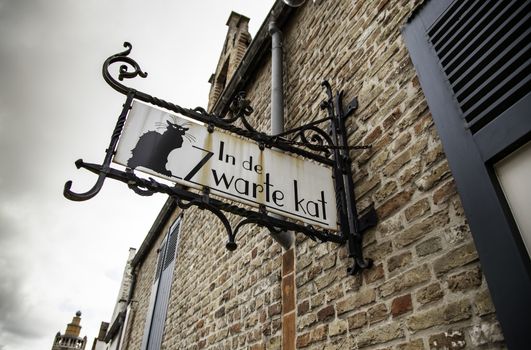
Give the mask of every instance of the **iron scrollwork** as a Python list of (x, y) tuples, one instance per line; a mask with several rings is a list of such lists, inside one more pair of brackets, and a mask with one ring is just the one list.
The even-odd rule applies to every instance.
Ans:
[[(354, 266), (348, 270), (352, 274), (370, 266), (371, 262), (362, 258), (362, 232), (376, 223), (374, 208), (359, 219), (356, 210), (349, 153), (350, 149), (366, 148), (371, 146), (348, 146), (346, 137), (345, 120), (354, 111), (356, 106), (351, 104), (347, 111), (343, 110), (341, 93), (334, 98), (329, 82), (323, 82), (328, 98), (323, 103), (321, 108), (327, 110), (329, 116), (273, 136), (256, 131), (246, 119), (253, 111), (244, 93), (238, 94), (231, 105), (229, 116), (215, 116), (200, 107), (193, 109), (187, 109), (128, 87), (121, 83), (124, 79), (146, 78), (147, 74), (136, 61), (129, 57), (133, 46), (127, 42), (123, 44), (127, 50), (111, 56), (103, 63), (102, 73), (105, 81), (115, 90), (127, 96), (126, 101), (119, 116), (103, 161), (101, 165), (86, 163), (80, 159), (75, 163), (77, 168), (84, 168), (99, 175), (95, 185), (84, 194), (71, 191), (72, 181), (65, 182), (64, 196), (70, 200), (83, 201), (94, 197), (101, 189), (107, 177), (123, 182), (138, 195), (147, 196), (157, 193), (164, 193), (172, 197), (180, 208), (185, 209), (194, 206), (211, 212), (219, 218), (226, 230), (228, 238), (226, 245), (227, 250), (237, 249), (236, 236), (244, 225), (255, 224), (267, 227), (273, 234), (283, 231), (292, 231), (302, 233), (311, 239), (341, 244), (348, 243), (350, 257), (354, 258)], [(329, 231), (271, 216), (262, 208), (257, 211), (251, 210), (219, 200), (210, 196), (208, 188), (204, 188), (202, 193), (192, 192), (178, 185), (172, 187), (158, 182), (152, 178), (140, 178), (128, 167), (124, 172), (110, 167), (133, 98), (178, 113), (206, 124), (211, 133), (216, 127), (253, 140), (263, 147), (273, 147), (314, 160), (333, 169), (337, 200), (341, 231), (337, 234)], [(225, 212), (244, 217), (233, 229)], [(110, 71), (110, 66), (120, 63), (118, 81), (114, 78)], [(317, 126), (325, 122), (331, 122), (328, 132)], [(242, 123), (245, 129), (233, 125), (238, 121)]]

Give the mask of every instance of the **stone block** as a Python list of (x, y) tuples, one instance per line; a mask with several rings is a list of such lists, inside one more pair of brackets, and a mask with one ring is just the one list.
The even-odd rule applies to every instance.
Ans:
[(471, 270), (465, 271), (455, 275), (449, 276), (447, 280), (448, 288), (450, 290), (453, 292), (462, 292), (477, 288), (481, 285), (482, 281), (482, 275), (480, 269), (477, 267)]
[(296, 347), (297, 349), (306, 347), (310, 344), (311, 340), (311, 332), (307, 332), (297, 336), (296, 343)]
[(396, 298), (392, 301), (391, 308), (391, 313), (393, 317), (397, 317), (410, 311), (413, 310), (411, 294), (407, 294)]
[(399, 323), (393, 322), (377, 328), (372, 328), (365, 331), (358, 335), (357, 340), (359, 348), (367, 346), (380, 344), (388, 342), (399, 338), (404, 337), (404, 332), (401, 328)]
[(416, 339), (408, 342), (397, 345), (395, 349), (398, 350), (423, 350), (425, 349), (424, 344), (422, 339)]
[(318, 322), (322, 322), (326, 321), (335, 317), (335, 312), (334, 305), (328, 305), (317, 312), (317, 318)]
[(317, 342), (326, 339), (328, 335), (328, 328), (329, 328), (327, 324), (323, 325), (321, 325), (315, 328), (311, 331), (311, 342)]
[(427, 265), (422, 265), (413, 268), (397, 276), (383, 284), (379, 288), (381, 296), (386, 297), (396, 293), (404, 291), (412, 287), (425, 282), (431, 278), (431, 273)]
[(387, 256), (392, 252), (392, 243), (391, 241), (387, 241), (377, 245), (375, 244), (374, 244), (366, 248), (365, 252), (365, 256), (372, 259), (372, 260), (376, 262), (380, 261)]
[(413, 190), (403, 190), (390, 198), (379, 206), (376, 210), (379, 220), (383, 221), (386, 218), (390, 216), (403, 207), (408, 203), (411, 198), (413, 194)]
[(329, 336), (332, 337), (343, 334), (345, 334), (348, 328), (348, 321), (344, 320), (338, 319), (333, 322), (329, 324)]
[(449, 331), (433, 335), (429, 337), (429, 342), (430, 350), (457, 350), (466, 348), (466, 340), (463, 331), (459, 330), (449, 330)]
[(409, 150), (406, 150), (396, 157), (390, 162), (382, 169), (382, 173), (385, 177), (389, 177), (393, 175), (407, 163), (410, 161), (412, 156)]
[(395, 181), (388, 181), (388, 182), (381, 186), (381, 188), (376, 191), (373, 196), (375, 202), (380, 203), (384, 201), (388, 198), (393, 194), (395, 193), (398, 187)]
[(430, 210), (430, 206), (429, 202), (427, 198), (423, 198), (405, 209), (404, 214), (407, 221), (409, 222), (420, 217), (426, 213)]
[(433, 196), (433, 202), (437, 205), (448, 199), (457, 193), (457, 190), (454, 182), (453, 179), (440, 186), (434, 193)]
[(305, 328), (310, 327), (317, 323), (317, 317), (315, 313), (310, 313), (308, 314), (298, 318), (297, 321), (297, 327), (298, 331), (304, 330)]
[(420, 289), (416, 292), (416, 300), (421, 304), (427, 304), (434, 301), (441, 300), (444, 295), (444, 294), (439, 283), (434, 283)]
[(390, 272), (408, 265), (411, 262), (412, 258), (412, 254), (409, 252), (405, 252), (391, 257), (387, 260), (387, 270)]
[(347, 318), (348, 325), (348, 329), (351, 331), (362, 327), (366, 324), (367, 324), (367, 320), (368, 320), (366, 312), (361, 312), (353, 315)]
[(395, 243), (397, 247), (404, 247), (420, 239), (426, 234), (431, 232), (434, 230), (444, 227), (449, 221), (448, 210), (444, 210), (432, 214), (424, 219), (420, 222), (415, 224), (399, 233), (396, 238)]
[(347, 295), (344, 299), (336, 303), (336, 308), (338, 316), (339, 315), (349, 312), (362, 306), (367, 305), (375, 301), (376, 297), (375, 290), (371, 288), (367, 288), (359, 291), (359, 292)]
[(427, 310), (421, 313), (417, 313), (409, 317), (407, 321), (407, 324), (410, 330), (414, 332), (432, 327), (438, 325), (442, 325), (454, 323), (462, 320), (469, 319), (472, 315), (471, 310), (471, 306), (468, 300), (464, 299), (449, 304)]
[(419, 190), (424, 192), (429, 190), (446, 178), (450, 175), (450, 170), (447, 162), (443, 162), (437, 166), (426, 173), (415, 182), (416, 185)]
[(307, 299), (302, 302), (298, 304), (297, 309), (297, 315), (300, 316), (304, 315), (305, 314), (309, 311), (310, 307), (310, 303), (308, 299)]
[(388, 311), (387, 307), (384, 303), (380, 303), (368, 309), (367, 313), (369, 321), (371, 325), (379, 322), (385, 320), (388, 316)]
[(443, 256), (434, 261), (433, 268), (437, 276), (440, 276), (450, 271), (455, 268), (460, 267), (475, 261), (479, 258), (473, 242), (471, 242), (456, 248), (447, 253)]
[(379, 264), (374, 266), (369, 269), (363, 270), (363, 276), (366, 284), (370, 284), (379, 280), (380, 280), (385, 277), (384, 269), (382, 264)]
[(469, 335), (471, 340), (472, 345), (477, 346), (493, 345), (494, 344), (503, 341), (504, 337), (500, 326), (498, 322), (494, 321), (492, 322), (482, 322), (478, 325), (474, 325), (469, 331)]
[(436, 252), (442, 249), (441, 237), (433, 237), (431, 238), (426, 240), (416, 245), (415, 248), (416, 253), (419, 257), (423, 257)]
[(495, 308), (492, 302), (490, 294), (488, 289), (484, 289), (476, 294), (474, 301), (474, 307), (478, 316), (484, 316), (495, 312)]

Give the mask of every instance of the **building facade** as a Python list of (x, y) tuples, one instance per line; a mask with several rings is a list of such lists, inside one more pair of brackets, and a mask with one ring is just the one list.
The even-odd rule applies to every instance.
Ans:
[[(531, 208), (504, 196), (505, 186), (497, 181), (497, 165), (511, 155), (525, 159), (517, 164), (529, 164), (529, 98), (528, 1), (516, 2), (421, 1), (383, 0), (377, 1), (321, 0), (294, 9), (277, 1), (252, 42), (247, 29), (248, 18), (234, 13), (229, 16), (227, 40), (211, 82), (209, 112), (224, 116), (236, 94), (244, 90), (254, 110), (249, 119), (253, 126), (269, 134), (271, 126), (271, 38), (268, 24), (273, 20), (282, 33), (285, 130), (318, 119), (323, 113), (319, 107), (326, 96), (320, 82), (326, 78), (336, 90), (343, 90), (346, 102), (357, 96), (359, 107), (347, 123), (349, 145), (372, 145), (369, 149), (351, 151), (358, 212), (375, 207), (379, 223), (363, 235), (364, 256), (373, 260), (373, 266), (353, 276), (346, 272), (352, 263), (346, 245), (316, 242), (298, 233), (289, 249), (282, 248), (265, 227), (246, 225), (237, 236), (238, 249), (232, 252), (225, 250), (225, 228), (212, 213), (195, 208), (180, 210), (173, 198), (168, 199), (130, 264), (133, 274), (124, 317), (121, 349), (424, 349), (519, 349), (531, 342), (527, 329), (531, 323), (529, 255), (525, 248), (529, 230), (521, 213)], [(530, 194), (530, 185), (524, 181), (520, 192)]]

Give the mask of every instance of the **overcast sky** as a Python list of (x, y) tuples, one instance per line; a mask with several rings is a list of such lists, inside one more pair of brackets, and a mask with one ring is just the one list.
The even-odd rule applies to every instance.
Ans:
[(95, 175), (75, 168), (74, 162), (79, 158), (91, 163), (100, 163), (125, 97), (111, 89), (101, 77), (101, 65), (108, 56), (123, 50), (123, 41), (133, 43), (132, 55), (149, 74), (148, 78), (126, 83), (150, 94), (185, 107), (206, 106), (209, 88), (208, 79), (215, 69), (227, 30), (226, 21), (232, 10), (250, 17), (250, 32), (254, 36), (275, 0), (203, 0), (199, 1), (163, 0), (0, 0), (0, 350), (50, 349), (57, 331), (63, 332), (77, 310), (82, 310), (82, 335), (88, 335), (89, 349), (102, 321), (108, 321), (112, 313), (129, 247), (139, 247), (165, 200), (165, 196), (139, 197), (120, 182), (108, 180), (99, 195), (86, 202), (70, 202), (61, 195), (65, 180), (73, 180), (73, 191), (84, 192), (97, 180)]

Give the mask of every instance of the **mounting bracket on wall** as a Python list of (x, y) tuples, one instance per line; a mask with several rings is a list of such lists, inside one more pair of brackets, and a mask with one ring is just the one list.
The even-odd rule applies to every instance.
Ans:
[[(257, 131), (252, 127), (247, 118), (253, 111), (244, 93), (237, 94), (227, 116), (218, 116), (207, 113), (203, 108), (187, 109), (123, 85), (121, 81), (139, 76), (143, 78), (147, 77), (147, 73), (143, 72), (137, 62), (129, 57), (133, 45), (125, 42), (126, 50), (110, 57), (104, 62), (102, 71), (105, 81), (115, 90), (127, 96), (126, 101), (119, 116), (102, 164), (85, 163), (80, 159), (75, 163), (78, 168), (84, 168), (99, 175), (95, 185), (85, 193), (77, 193), (71, 190), (72, 181), (65, 182), (64, 197), (74, 201), (83, 201), (94, 197), (101, 189), (107, 177), (126, 183), (135, 193), (145, 196), (157, 193), (165, 193), (174, 198), (178, 206), (183, 209), (193, 206), (210, 211), (220, 219), (228, 234), (227, 250), (236, 250), (236, 235), (243, 225), (256, 224), (266, 227), (274, 234), (283, 231), (294, 231), (304, 234), (313, 240), (343, 244), (348, 243), (349, 255), (354, 261), (348, 272), (352, 275), (372, 265), (371, 259), (364, 259), (362, 249), (362, 233), (377, 223), (376, 212), (372, 206), (361, 216), (357, 213), (352, 176), (352, 162), (348, 151), (367, 148), (371, 146), (349, 146), (346, 125), (346, 121), (357, 108), (357, 99), (353, 100), (344, 108), (342, 91), (334, 95), (329, 83), (325, 80), (322, 84), (328, 97), (321, 103), (321, 108), (327, 112), (327, 116), (304, 125), (273, 136)], [(134, 169), (127, 167), (124, 171), (110, 167), (128, 115), (134, 99), (172, 111), (207, 125), (211, 134), (216, 127), (257, 143), (261, 150), (272, 148), (313, 160), (332, 169), (339, 225), (339, 232), (324, 229), (269, 215), (266, 207), (261, 204), (256, 211), (212, 197), (210, 187), (203, 186), (201, 191), (194, 191), (182, 185), (170, 186), (159, 182), (152, 178), (145, 179), (136, 175)], [(244, 218), (233, 227), (225, 214), (227, 212)], [(117, 81), (111, 74), (109, 68), (114, 63), (121, 63)], [(328, 130), (324, 130), (318, 126), (329, 121)], [(245, 128), (238, 127), (234, 123), (241, 123)]]

